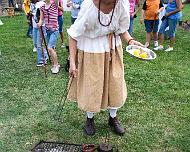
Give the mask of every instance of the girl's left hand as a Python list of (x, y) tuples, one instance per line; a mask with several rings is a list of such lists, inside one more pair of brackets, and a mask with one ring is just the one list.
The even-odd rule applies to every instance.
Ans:
[(170, 16), (170, 13), (166, 13), (165, 17), (166, 15), (166, 17)]
[(145, 46), (141, 43), (137, 41), (133, 40), (132, 39), (129, 43), (129, 45), (137, 45), (143, 47)]

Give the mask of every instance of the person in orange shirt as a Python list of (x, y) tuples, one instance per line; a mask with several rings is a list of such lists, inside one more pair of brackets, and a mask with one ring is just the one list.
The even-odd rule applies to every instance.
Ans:
[(146, 32), (146, 40), (145, 47), (149, 47), (150, 46), (151, 38), (151, 33), (153, 32), (154, 43), (154, 47), (157, 47), (158, 45), (158, 32), (159, 18), (158, 16), (159, 14), (164, 8), (163, 4), (161, 0), (145, 0), (141, 13), (140, 22), (142, 25), (143, 21), (144, 21)]
[(29, 26), (28, 27), (27, 36), (32, 38), (32, 29), (33, 31), (32, 22), (32, 14), (30, 12), (30, 0), (24, 0), (22, 7), (23, 11), (24, 11), (27, 18), (28, 24)]

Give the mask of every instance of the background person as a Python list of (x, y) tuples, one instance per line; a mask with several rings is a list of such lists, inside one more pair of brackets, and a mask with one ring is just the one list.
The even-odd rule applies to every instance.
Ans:
[[(37, 67), (39, 67), (43, 66), (43, 60), (45, 60), (45, 65), (48, 58), (47, 50), (44, 47), (44, 55), (43, 57), (42, 48), (42, 44), (40, 38), (41, 38), (40, 35), (41, 35), (39, 27), (37, 25), (39, 18), (37, 18), (37, 10), (41, 8), (41, 7), (46, 4), (45, 3), (43, 0), (38, 2), (38, 0), (32, 0), (32, 4), (34, 5), (30, 5), (30, 9), (33, 16), (32, 18), (33, 28), (33, 40), (34, 48), (36, 48), (37, 52)], [(42, 30), (45, 37), (46, 35), (45, 22), (43, 22), (42, 25)]]
[(24, 11), (27, 18), (28, 26), (27, 36), (31, 38), (32, 38), (32, 29), (33, 31), (32, 27), (33, 29), (32, 24), (32, 15), (31, 17), (32, 14), (30, 12), (30, 0), (24, 0), (23, 5), (22, 3), (22, 8)]
[(178, 22), (181, 17), (181, 15), (180, 11), (182, 10), (183, 6), (181, 2), (181, 0), (169, 0), (166, 8), (166, 12), (164, 18), (162, 19), (162, 23), (159, 31), (160, 37), (160, 44), (159, 46), (154, 48), (154, 50), (162, 50), (164, 49), (163, 45), (164, 39), (165, 30), (168, 26), (169, 28), (169, 36), (170, 42), (169, 47), (164, 51), (168, 52), (166, 51), (172, 51), (173, 49), (174, 44), (175, 40), (175, 35), (176, 27)]
[(63, 23), (64, 25), (63, 11), (63, 0), (59, 0), (58, 3), (59, 1), (58, 10), (58, 18), (59, 30), (61, 41), (61, 48), (64, 48), (65, 47), (64, 40)]
[[(139, 13), (140, 7), (140, 0), (129, 0), (130, 12), (130, 23), (129, 30), (128, 31), (130, 35), (132, 35), (133, 29), (134, 19), (137, 15), (138, 11)], [(137, 8), (135, 11), (135, 7), (137, 4)]]
[(58, 62), (58, 60), (56, 50), (56, 45), (59, 34), (58, 27), (59, 29), (58, 20), (58, 0), (56, 0), (52, 2), (49, 0), (45, 0), (45, 5), (40, 8), (40, 19), (38, 23), (37, 22), (38, 27), (42, 26), (43, 20), (45, 21), (46, 32), (47, 34), (46, 38), (47, 42), (48, 51), (51, 58), (52, 63), (52, 67), (51, 70), (53, 74), (57, 74), (59, 72), (60, 66)]
[(71, 23), (73, 24), (77, 18), (78, 16), (79, 10), (80, 12), (81, 5), (83, 1), (84, 0), (68, 0), (67, 3), (67, 7), (71, 7)]
[(157, 47), (158, 45), (158, 32), (159, 20), (158, 16), (159, 14), (164, 8), (161, 0), (145, 0), (143, 6), (141, 13), (140, 22), (142, 25), (143, 21), (144, 21), (146, 32), (146, 40), (145, 47), (149, 47), (150, 46), (151, 38), (151, 34), (153, 31), (154, 47)]
[(14, 7), (14, 0), (8, 0), (9, 6), (10, 7)]

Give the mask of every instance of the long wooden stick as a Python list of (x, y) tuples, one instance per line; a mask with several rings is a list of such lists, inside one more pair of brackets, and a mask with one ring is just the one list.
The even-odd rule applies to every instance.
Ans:
[[(49, 58), (50, 64), (51, 62), (51, 61), (48, 49), (45, 36), (44, 35), (43, 30), (40, 31), (42, 31), (42, 36), (46, 50)], [(42, 27), (40, 28), (42, 29)]]
[(56, 111), (54, 119), (60, 121), (61, 114), (64, 108), (66, 100), (67, 100), (67, 96), (71, 87), (73, 81), (73, 77), (69, 77), (69, 80), (68, 85), (63, 92), (62, 96), (61, 97)]
[(44, 39), (45, 41), (42, 27), (41, 25), (39, 29), (40, 31), (40, 41), (42, 50), (43, 64), (45, 77), (47, 77), (47, 71), (46, 64), (45, 61), (46, 63), (45, 58), (45, 56), (43, 44)]

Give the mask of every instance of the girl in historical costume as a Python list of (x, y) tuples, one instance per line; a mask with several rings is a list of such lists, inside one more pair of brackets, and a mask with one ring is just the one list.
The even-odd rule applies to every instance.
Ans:
[(121, 126), (116, 116), (117, 109), (123, 106), (127, 96), (127, 92), (124, 77), (123, 54), (122, 45), (120, 37), (129, 44), (142, 45), (142, 44), (136, 41), (130, 36), (128, 32), (130, 16), (129, 11), (129, 4), (127, 0), (84, 0), (77, 19), (73, 25), (68, 29), (70, 54), (70, 67), (69, 71), (71, 78), (71, 84), (68, 95), (68, 99), (77, 101), (78, 107), (87, 112), (87, 118), (85, 126), (85, 133), (88, 135), (92, 135), (95, 133), (94, 114), (102, 109), (109, 109), (110, 116), (109, 117), (109, 125), (113, 127), (115, 132), (122, 136), (125, 132), (124, 128)]

